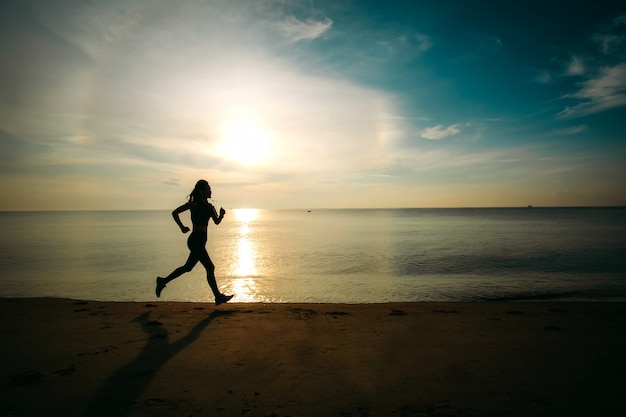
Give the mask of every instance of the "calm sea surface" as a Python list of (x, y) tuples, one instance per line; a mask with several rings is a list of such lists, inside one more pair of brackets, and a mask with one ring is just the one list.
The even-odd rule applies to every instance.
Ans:
[[(224, 293), (237, 293), (234, 302), (322, 302), (369, 303), (401, 301), (558, 300), (626, 300), (626, 208), (507, 208), (503, 209), (382, 209), (289, 211), (241, 209), (230, 210), (222, 224), (209, 226), (208, 250), (216, 266), (217, 281)], [(155, 301), (154, 284), (156, 275), (165, 276), (184, 263), (188, 254), (185, 235), (179, 232), (168, 211), (104, 211), (96, 212), (0, 212), (0, 297), (65, 297), (90, 300)], [(198, 264), (193, 271), (168, 284), (161, 297), (165, 301), (213, 301), (202, 266)], [(189, 216), (182, 215), (183, 222), (190, 226)]]

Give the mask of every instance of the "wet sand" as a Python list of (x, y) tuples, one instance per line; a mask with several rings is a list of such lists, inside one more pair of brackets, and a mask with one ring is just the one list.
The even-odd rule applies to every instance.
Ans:
[(230, 304), (219, 306), (195, 303), (107, 303), (61, 299), (0, 299), (0, 318), (2, 333), (0, 379), (0, 413), (4, 416), (354, 416), (611, 416), (626, 415), (626, 303), (417, 303), (353, 305), (337, 304)]

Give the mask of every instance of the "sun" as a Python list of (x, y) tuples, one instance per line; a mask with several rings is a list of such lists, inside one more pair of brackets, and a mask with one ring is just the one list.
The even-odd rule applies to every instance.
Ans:
[(245, 165), (258, 164), (267, 158), (269, 154), (270, 142), (268, 132), (259, 124), (251, 120), (241, 119), (237, 119), (229, 122), (221, 132), (221, 139), (220, 146), (222, 155), (232, 161)]

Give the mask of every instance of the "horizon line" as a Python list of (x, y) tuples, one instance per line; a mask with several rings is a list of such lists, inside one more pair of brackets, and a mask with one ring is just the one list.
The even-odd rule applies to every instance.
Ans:
[[(439, 207), (344, 207), (310, 207), (292, 208), (248, 207), (231, 207), (226, 209), (231, 210), (242, 210), (246, 209), (263, 210), (289, 211), (340, 210), (435, 210), (490, 209), (576, 209), (599, 208), (612, 208), (617, 209), (622, 208), (626, 208), (626, 205), (575, 205), (553, 206), (544, 206), (528, 205), (526, 206), (455, 206), (447, 207), (443, 206)], [(159, 211), (170, 211), (173, 209), (155, 208), (153, 209), (52, 209), (30, 210), (0, 210), (0, 213), (34, 213), (57, 212), (102, 212)]]

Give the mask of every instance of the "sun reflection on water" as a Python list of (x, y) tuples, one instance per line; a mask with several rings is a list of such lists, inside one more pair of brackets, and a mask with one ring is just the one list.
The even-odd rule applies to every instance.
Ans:
[(258, 272), (256, 266), (256, 254), (255, 243), (250, 237), (250, 225), (257, 217), (258, 213), (258, 209), (234, 209), (235, 218), (240, 224), (238, 229), (239, 235), (237, 241), (237, 252), (235, 256), (235, 261), (231, 273), (234, 278), (232, 282), (232, 287), (233, 291), (237, 296), (237, 301), (248, 302), (256, 301), (257, 288), (255, 278)]
[(236, 296), (236, 302), (255, 302), (259, 301), (257, 295), (258, 291), (256, 287), (254, 278), (236, 278), (231, 282), (232, 287), (232, 291)]
[(255, 275), (257, 272), (255, 262), (255, 252), (253, 243), (246, 237), (240, 237), (237, 244), (238, 245), (234, 275), (241, 276), (246, 276)]

